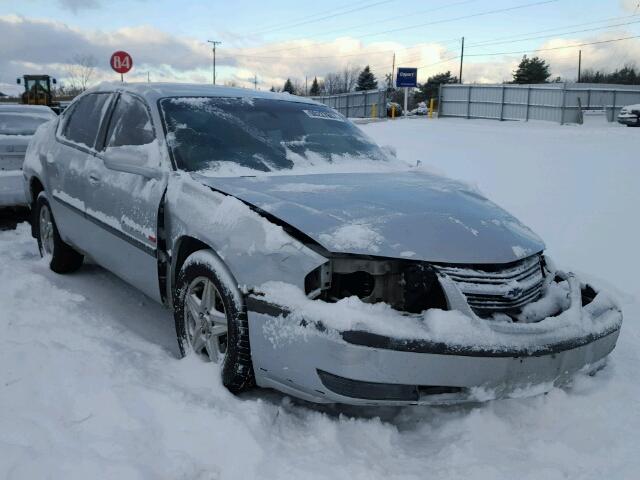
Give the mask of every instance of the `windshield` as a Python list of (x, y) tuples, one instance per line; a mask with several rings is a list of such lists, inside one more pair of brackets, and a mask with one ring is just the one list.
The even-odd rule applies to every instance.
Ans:
[(320, 161), (337, 163), (345, 159), (387, 160), (382, 151), (357, 128), (338, 113), (326, 106), (280, 100), (212, 97), (163, 98), (160, 102), (166, 128), (168, 141), (179, 169), (190, 171), (211, 170), (218, 171), (223, 170), (228, 171), (234, 166), (261, 172), (289, 169), (300, 163), (313, 164)]
[(46, 122), (55, 117), (51, 116), (13, 112), (0, 112), (0, 135), (32, 135), (42, 123)]

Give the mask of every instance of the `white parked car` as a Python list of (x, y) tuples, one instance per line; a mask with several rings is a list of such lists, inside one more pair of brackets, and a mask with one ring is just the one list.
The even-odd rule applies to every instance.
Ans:
[(44, 106), (22, 105), (0, 105), (0, 208), (27, 206), (22, 168), (24, 158), (30, 139), (40, 125), (52, 119), (56, 118), (56, 114), (48, 107)]
[(626, 125), (630, 127), (633, 126), (640, 127), (640, 104), (636, 104), (634, 105), (629, 105), (622, 108), (617, 118), (618, 122), (622, 124)]

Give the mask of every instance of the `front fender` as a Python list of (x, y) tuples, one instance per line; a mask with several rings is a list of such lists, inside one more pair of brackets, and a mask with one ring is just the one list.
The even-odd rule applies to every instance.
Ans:
[(295, 285), (303, 289), (306, 274), (326, 262), (325, 258), (289, 235), (279, 226), (272, 223), (235, 197), (223, 194), (203, 185), (184, 172), (175, 172), (169, 176), (165, 207), (167, 250), (175, 258), (179, 247), (178, 242), (181, 237), (191, 237), (211, 248), (229, 268), (230, 272), (243, 289), (250, 289), (269, 281), (280, 281)]

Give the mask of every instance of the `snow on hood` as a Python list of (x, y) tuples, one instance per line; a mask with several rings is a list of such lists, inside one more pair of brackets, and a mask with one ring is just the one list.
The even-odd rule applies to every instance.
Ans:
[(477, 264), (508, 263), (542, 251), (545, 246), (538, 236), (508, 213), (464, 184), (432, 174), (410, 171), (383, 173), (341, 173), (306, 175), (217, 178), (195, 174), (195, 179), (206, 185), (256, 206), (303, 232), (331, 252), (407, 258), (432, 262)]

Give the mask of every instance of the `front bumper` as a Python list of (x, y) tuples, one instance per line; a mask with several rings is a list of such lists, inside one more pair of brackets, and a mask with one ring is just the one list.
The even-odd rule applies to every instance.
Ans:
[(625, 125), (640, 125), (640, 117), (637, 116), (639, 115), (631, 114), (620, 114), (617, 118), (618, 123)]
[(620, 319), (609, 323), (612, 327), (596, 332), (590, 332), (553, 342), (542, 341), (534, 347), (504, 348), (482, 348), (472, 345), (452, 345), (424, 340), (397, 339), (362, 331), (334, 331), (318, 329), (317, 324), (303, 322), (295, 324), (276, 306), (267, 304), (252, 296), (248, 302), (251, 349), (257, 383), (312, 402), (369, 405), (445, 404), (481, 401), (496, 398), (527, 396), (542, 393), (567, 382), (578, 371), (589, 373), (602, 367), (607, 356), (615, 347), (621, 326), (621, 312), (614, 310), (603, 310), (595, 314)]
[(24, 185), (23, 170), (0, 170), (0, 207), (27, 206), (27, 199)]

